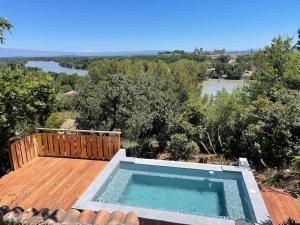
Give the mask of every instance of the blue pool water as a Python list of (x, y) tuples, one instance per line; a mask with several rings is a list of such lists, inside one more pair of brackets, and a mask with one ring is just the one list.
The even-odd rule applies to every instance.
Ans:
[(255, 218), (247, 192), (241, 174), (237, 172), (223, 172), (189, 169), (167, 167), (155, 166), (125, 162), (121, 162), (117, 168), (98, 192), (94, 198), (94, 201), (138, 207), (170, 211), (196, 215), (210, 216), (234, 219), (246, 219), (255, 222)]

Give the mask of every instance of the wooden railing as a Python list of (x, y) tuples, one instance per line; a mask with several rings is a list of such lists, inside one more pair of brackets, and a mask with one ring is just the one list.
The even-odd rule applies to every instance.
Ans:
[(85, 159), (108, 160), (112, 159), (113, 157), (120, 148), (120, 132), (104, 131), (71, 130), (55, 129), (41, 128), (37, 128), (35, 133), (11, 144), (9, 154), (10, 152), (11, 169), (15, 170), (22, 167), (36, 157), (55, 157), (72, 158)]
[(35, 134), (33, 135), (24, 137), (24, 138), (15, 142), (10, 145), (9, 154), (10, 158), (11, 170), (15, 170), (22, 167), (29, 162), (35, 158), (38, 157), (38, 149), (36, 136)]

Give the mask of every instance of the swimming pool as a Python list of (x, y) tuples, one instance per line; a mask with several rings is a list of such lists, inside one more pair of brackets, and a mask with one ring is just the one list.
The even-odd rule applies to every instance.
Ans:
[[(267, 216), (267, 212), (265, 208), (256, 184), (254, 186), (249, 185), (249, 181), (245, 181), (245, 176), (249, 175), (249, 168), (243, 168), (215, 165), (176, 162), (130, 158), (120, 154), (115, 157), (109, 164), (107, 168), (102, 172), (84, 194), (73, 207), (81, 209), (92, 209), (97, 210), (101, 209), (131, 211), (136, 211), (140, 217), (144, 217), (150, 219), (162, 219), (169, 222), (174, 222), (181, 223), (182, 217), (186, 217), (193, 221), (201, 221), (202, 224), (234, 224), (232, 222), (240, 219), (250, 221), (254, 223), (261, 221), (260, 214)], [(262, 202), (261, 210), (257, 208), (257, 200)], [(254, 208), (251, 200), (256, 201)], [(203, 223), (203, 218), (206, 218), (207, 223)], [(258, 210), (261, 212), (254, 212)]]

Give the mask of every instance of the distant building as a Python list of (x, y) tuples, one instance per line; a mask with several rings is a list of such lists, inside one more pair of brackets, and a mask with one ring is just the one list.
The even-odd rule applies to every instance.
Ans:
[(203, 54), (204, 53), (203, 48), (195, 48), (193, 52), (193, 54)]
[(225, 54), (226, 50), (224, 49), (216, 49), (211, 53), (218, 55), (220, 55)]

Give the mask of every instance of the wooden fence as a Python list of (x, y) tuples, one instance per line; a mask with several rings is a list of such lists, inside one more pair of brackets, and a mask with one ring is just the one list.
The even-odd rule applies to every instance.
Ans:
[(36, 157), (55, 157), (72, 158), (85, 159), (108, 160), (112, 159), (113, 157), (120, 148), (120, 132), (89, 131), (72, 130), (74, 131), (67, 130), (51, 129), (37, 129), (37, 131), (45, 131), (48, 133), (37, 133), (33, 134), (11, 144), (9, 153), (12, 171), (13, 170), (19, 169)]

